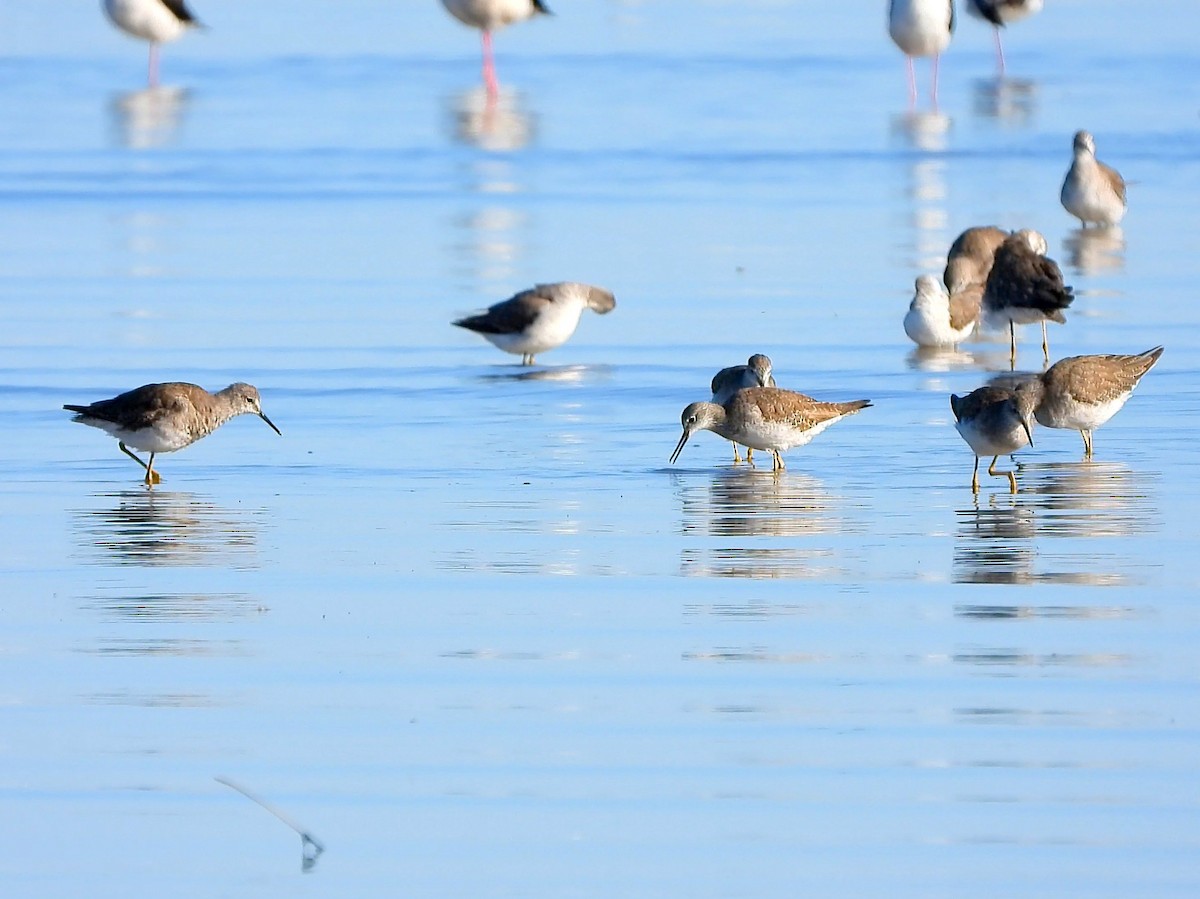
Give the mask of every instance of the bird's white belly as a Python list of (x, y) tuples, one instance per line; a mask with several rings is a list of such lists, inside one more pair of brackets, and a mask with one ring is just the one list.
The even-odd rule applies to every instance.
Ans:
[(1019, 422), (1014, 422), (1010, 428), (998, 430), (990, 427), (986, 429), (977, 426), (976, 421), (957, 422), (955, 427), (977, 456), (995, 456), (1004, 455), (1014, 452), (1027, 444), (1028, 438)]
[(941, 3), (924, 0), (895, 0), (889, 18), (889, 33), (897, 45), (909, 56), (933, 56), (945, 50), (951, 39), (948, 8)]
[(500, 28), (517, 21), (531, 17), (534, 11), (532, 0), (442, 0), (444, 7), (456, 18), (467, 25), (489, 31)]
[(1063, 399), (1053, 403), (1043, 403), (1035, 412), (1036, 420), (1044, 426), (1057, 429), (1090, 430), (1098, 428), (1112, 418), (1124, 405), (1130, 394), (1126, 394), (1115, 399), (1100, 403), (1081, 403), (1071, 399)]
[(920, 346), (928, 347), (947, 346), (954, 346), (966, 339), (974, 327), (973, 322), (963, 329), (955, 330), (950, 323), (948, 310), (935, 310), (920, 306), (915, 306), (909, 310), (904, 319), (904, 329), (908, 337)]
[(160, 0), (105, 0), (104, 5), (109, 18), (122, 30), (136, 37), (156, 43), (173, 41), (182, 35), (188, 26), (179, 20)]
[(134, 431), (125, 430), (115, 423), (91, 419), (84, 422), (94, 427), (100, 428), (119, 440), (127, 446), (145, 452), (150, 452), (155, 454), (173, 452), (190, 444), (193, 440), (187, 432), (161, 424), (151, 428), (144, 428)]
[(572, 305), (561, 308), (557, 306), (548, 307), (523, 332), (504, 334), (483, 334), (493, 345), (506, 352), (514, 354), (538, 354), (557, 347), (566, 342), (576, 330), (583, 308), (579, 305)]
[(806, 430), (802, 430), (790, 424), (768, 421), (755, 422), (748, 424), (735, 433), (722, 435), (743, 445), (762, 451), (776, 450), (781, 451), (807, 444), (824, 430), (840, 418), (835, 417), (814, 425)]
[(1060, 197), (1062, 203), (1069, 213), (1082, 221), (1108, 225), (1117, 224), (1125, 214), (1125, 205), (1111, 189), (1099, 172), (1095, 172), (1093, 177), (1068, 177), (1064, 184)]

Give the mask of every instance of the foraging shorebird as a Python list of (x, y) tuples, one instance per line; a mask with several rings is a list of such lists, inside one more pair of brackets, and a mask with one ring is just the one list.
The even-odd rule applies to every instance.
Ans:
[(1117, 171), (1096, 158), (1094, 138), (1089, 132), (1082, 130), (1076, 133), (1073, 140), (1073, 161), (1066, 175), (1060, 194), (1061, 203), (1069, 213), (1080, 220), (1083, 228), (1090, 222), (1103, 226), (1112, 226), (1120, 222), (1127, 209), (1126, 185), (1122, 177)]
[(889, 7), (888, 28), (890, 37), (906, 55), (910, 105), (916, 105), (917, 93), (913, 57), (932, 56), (932, 69), (931, 96), (933, 106), (937, 108), (938, 94), (938, 68), (940, 55), (949, 45), (955, 25), (953, 0), (890, 0)]
[(492, 44), (492, 32), (507, 25), (530, 18), (538, 14), (551, 15), (551, 10), (540, 0), (442, 0), (443, 5), (451, 15), (468, 26), (479, 29), (482, 33), (483, 75), (489, 97), (496, 97), (499, 92), (499, 84), (495, 69)]
[(1043, 7), (1043, 0), (967, 0), (967, 10), (969, 14), (992, 24), (994, 32), (999, 76), (1005, 75), (1005, 62), (1000, 32), (1000, 28), (1041, 11)]
[[(756, 354), (749, 357), (747, 364), (728, 367), (721, 370), (713, 377), (711, 384), (712, 397), (711, 402), (718, 405), (724, 405), (738, 390), (750, 387), (777, 387), (772, 374), (772, 362), (765, 354)], [(741, 460), (738, 451), (738, 444), (733, 441), (734, 455), (734, 462), (738, 464)], [(752, 464), (752, 448), (747, 446), (746, 461)]]
[(974, 330), (980, 314), (983, 289), (983, 284), (967, 284), (951, 294), (934, 275), (922, 275), (916, 280), (914, 298), (904, 319), (904, 329), (908, 337), (921, 347), (948, 347), (955, 346), (968, 338)]
[[(77, 413), (74, 421), (104, 430), (119, 441), (119, 448), (145, 469), (144, 483), (150, 485), (162, 482), (153, 465), (157, 454), (177, 451), (210, 434), (230, 419), (243, 414), (255, 414), (279, 434), (279, 430), (262, 411), (259, 394), (254, 386), (244, 383), (235, 383), (215, 393), (190, 383), (172, 382), (145, 385), (112, 398), (85, 405), (63, 405), (65, 410)], [(149, 462), (143, 462), (130, 448), (150, 453)]]
[(950, 291), (973, 284), (985, 284), (993, 264), (996, 251), (1010, 233), (994, 226), (977, 226), (966, 229), (955, 240), (948, 251), (947, 262), (943, 275), (943, 282)]
[(148, 87), (157, 87), (159, 78), (159, 44), (177, 40), (187, 29), (201, 25), (182, 0), (104, 0), (104, 9), (112, 23), (129, 35), (149, 42)]
[(723, 405), (707, 402), (692, 403), (684, 409), (681, 417), (683, 433), (669, 461), (674, 464), (692, 434), (699, 430), (710, 430), (733, 442), (771, 453), (773, 457), (773, 472), (785, 469), (781, 452), (790, 448), (805, 445), (832, 424), (871, 405), (869, 399), (837, 403), (822, 402), (800, 393), (773, 387), (753, 387), (739, 390)]
[(1008, 476), (1011, 494), (1017, 493), (1017, 482), (1013, 471), (998, 471), (995, 467), (1000, 455), (1008, 455), (1027, 445), (1033, 446), (1032, 430), (1036, 395), (1023, 387), (988, 385), (979, 388), (964, 396), (950, 395), (950, 405), (956, 420), (956, 429), (970, 447), (975, 455), (972, 483), (972, 493), (979, 493), (978, 469), (980, 457), (993, 456), (987, 473), (994, 476)]
[(982, 303), (985, 316), (995, 321), (1008, 323), (1011, 343), (1010, 360), (1015, 366), (1016, 351), (1015, 325), (1041, 322), (1044, 354), (1048, 361), (1048, 341), (1045, 324), (1049, 320), (1061, 323), (1066, 321), (1062, 311), (1070, 305), (1074, 298), (1072, 289), (1064, 284), (1062, 273), (1057, 263), (1045, 256), (1047, 245), (1044, 237), (1036, 231), (1025, 229), (1012, 234), (996, 251), (994, 263), (986, 283)]
[(1086, 459), (1093, 455), (1092, 431), (1106, 423), (1121, 409), (1143, 377), (1156, 363), (1163, 353), (1162, 346), (1135, 355), (1102, 354), (1068, 357), (1060, 360), (1043, 373), (1029, 377), (1027, 384), (1037, 402), (1035, 413), (1038, 423), (1050, 428), (1079, 430), (1083, 438)]
[(564, 344), (575, 332), (584, 309), (591, 309), (599, 314), (606, 314), (616, 306), (614, 294), (602, 288), (575, 282), (559, 282), (536, 285), (488, 308), (485, 312), (454, 321), (454, 325), (476, 332), (505, 352), (522, 356), (522, 365), (534, 365), (536, 355)]

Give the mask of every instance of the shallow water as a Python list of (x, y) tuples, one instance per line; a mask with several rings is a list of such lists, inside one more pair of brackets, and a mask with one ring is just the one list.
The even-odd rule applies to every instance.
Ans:
[[(335, 23), (319, 3), (212, 3), (197, 9), (211, 29), (164, 50), (165, 90), (142, 91), (144, 52), (86, 9), (52, 25), (28, 9), (6, 10), (10, 48), (0, 67), (0, 369), (2, 536), (0, 872), (13, 895), (673, 895), (1194, 896), (1200, 883), (1195, 593), (1200, 254), (1193, 210), (1200, 179), (1195, 9), (1179, 0), (1147, 19), (1115, 0), (1062, 1), (1006, 33), (1010, 79), (995, 81), (990, 32), (965, 16), (943, 66), (941, 112), (907, 111), (902, 62), (869, 4), (559, 2), (555, 19), (517, 27), (497, 40), (504, 97), (490, 109), (477, 88), (477, 43), (436, 5), (348, 3)], [(1084, 463), (1079, 435), (1042, 429), (1017, 459), (1020, 494), (987, 477), (977, 498), (947, 400), (1008, 366), (1004, 340), (918, 354), (900, 328), (916, 275), (937, 270), (958, 231), (982, 223), (1041, 229), (1080, 298), (1050, 337), (1051, 355), (1168, 349)], [(698, 433), (671, 467), (682, 407), (705, 396), (713, 371), (765, 351), (781, 384), (827, 399), (871, 398), (876, 405), (788, 454), (785, 473), (732, 465), (729, 443)], [(73, 423), (61, 407), (165, 379), (256, 383), (283, 439), (247, 417), (160, 463), (163, 485), (147, 492), (111, 438)], [(569, 278), (610, 286), (619, 304), (529, 371), (448, 321), (535, 282)], [(1057, 203), (1073, 131), (1084, 126), (1130, 182), (1131, 210), (1121, 232), (1080, 232)], [(223, 775), (263, 797), (328, 847), (304, 875), (297, 834), (215, 777)], [(1025, 331), (1018, 363), (1040, 363), (1034, 328)]]

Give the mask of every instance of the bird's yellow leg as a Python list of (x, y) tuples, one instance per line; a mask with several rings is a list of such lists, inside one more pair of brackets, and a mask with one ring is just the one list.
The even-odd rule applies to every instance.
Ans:
[(1015, 495), (1018, 491), (1015, 475), (1012, 471), (999, 471), (994, 468), (998, 460), (998, 456), (996, 456), (989, 467), (988, 474), (994, 476), (1007, 476), (1010, 484), (1010, 492)]
[(973, 494), (978, 494), (980, 487), (978, 477), (979, 457), (976, 455), (973, 472), (972, 483), (972, 490)]
[(1041, 324), (1043, 339), (1043, 348), (1045, 360), (1049, 361), (1048, 340), (1046, 322), (1044, 319)]
[(742, 460), (738, 450), (738, 445), (735, 441), (731, 441), (733, 447), (734, 453), (734, 463), (740, 463)]
[(749, 464), (753, 465), (753, 456), (752, 458), (753, 448), (748, 446), (746, 448), (746, 460)]
[(1091, 459), (1093, 452), (1092, 436), (1090, 430), (1082, 430), (1081, 433), (1083, 437), (1085, 450), (1085, 458)]
[(1010, 318), (1010, 369), (1015, 370), (1016, 349), (1015, 334), (1015, 324)]
[(783, 471), (786, 467), (778, 450), (772, 450), (773, 456), (773, 471)]

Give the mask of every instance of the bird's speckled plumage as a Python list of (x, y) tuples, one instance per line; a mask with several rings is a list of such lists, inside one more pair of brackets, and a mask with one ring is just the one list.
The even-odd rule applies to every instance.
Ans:
[(1086, 457), (1092, 456), (1092, 431), (1104, 424), (1120, 410), (1144, 376), (1157, 362), (1163, 352), (1162, 346), (1135, 355), (1103, 354), (1074, 356), (1061, 359), (1043, 373), (1022, 376), (1038, 402), (1034, 413), (1039, 424), (1050, 428), (1078, 430), (1083, 438)]
[(830, 425), (871, 405), (869, 400), (829, 403), (796, 392), (772, 387), (754, 387), (740, 390), (723, 405), (707, 402), (692, 403), (682, 413), (683, 434), (670, 460), (674, 462), (693, 433), (699, 430), (710, 430), (727, 439), (746, 446), (773, 453), (775, 471), (784, 468), (780, 453), (790, 448), (805, 445)]
[[(255, 414), (279, 434), (278, 429), (262, 411), (259, 393), (254, 386), (244, 383), (235, 383), (215, 393), (210, 393), (197, 385), (183, 382), (170, 382), (145, 385), (112, 398), (85, 405), (63, 405), (65, 410), (76, 413), (74, 421), (104, 430), (119, 441), (121, 450), (137, 460), (146, 470), (146, 483), (158, 483), (157, 473), (152, 470), (155, 454), (177, 451), (208, 435), (232, 418), (244, 414)], [(149, 464), (145, 463), (127, 449), (126, 445), (150, 454)]]

